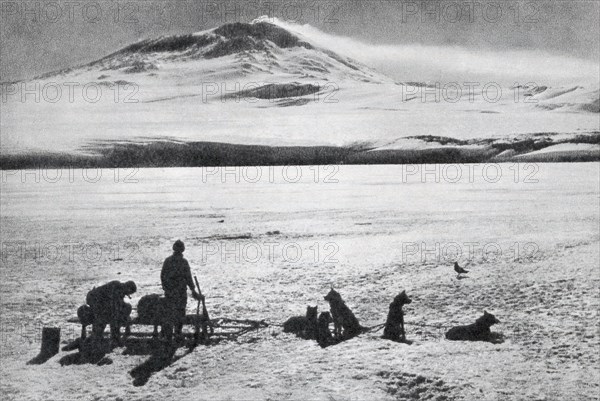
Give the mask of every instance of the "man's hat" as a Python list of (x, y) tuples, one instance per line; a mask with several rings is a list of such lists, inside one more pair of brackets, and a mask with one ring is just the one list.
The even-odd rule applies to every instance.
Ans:
[(173, 245), (173, 250), (176, 251), (182, 252), (185, 250), (185, 246), (183, 242), (181, 240), (177, 240)]
[(127, 292), (127, 294), (132, 294), (136, 292), (137, 291), (137, 287), (134, 281), (127, 281), (127, 282), (123, 284), (123, 285)]

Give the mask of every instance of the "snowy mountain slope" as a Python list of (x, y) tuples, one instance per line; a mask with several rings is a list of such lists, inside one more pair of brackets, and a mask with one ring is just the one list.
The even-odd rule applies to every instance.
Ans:
[(518, 85), (509, 88), (482, 82), (473, 87), (460, 83), (399, 83), (360, 63), (312, 43), (310, 37), (289, 31), (276, 24), (260, 20), (249, 24), (235, 23), (192, 34), (169, 36), (137, 42), (94, 62), (38, 77), (34, 80), (2, 85), (1, 151), (3, 156), (37, 153), (87, 154), (97, 142), (172, 140), (188, 142), (217, 142), (245, 145), (290, 146), (347, 146), (361, 144), (373, 149), (390, 146), (406, 137), (433, 135), (460, 139), (491, 138), (545, 132), (568, 134), (594, 133), (600, 130), (597, 86), (554, 87)]

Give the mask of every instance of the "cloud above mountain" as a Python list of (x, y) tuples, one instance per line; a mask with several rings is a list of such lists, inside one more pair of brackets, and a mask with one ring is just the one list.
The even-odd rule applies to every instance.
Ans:
[(380, 45), (368, 43), (352, 38), (333, 35), (322, 31), (308, 24), (301, 25), (283, 21), (276, 18), (268, 18), (268, 21), (304, 37), (312, 43), (328, 48), (376, 68), (382, 72), (402, 81), (457, 82), (475, 81), (498, 82), (506, 84), (534, 82), (540, 84), (564, 84), (588, 82), (596, 82), (600, 69), (599, 64), (591, 61), (537, 50), (477, 50), (454, 46), (427, 46), (418, 44)]

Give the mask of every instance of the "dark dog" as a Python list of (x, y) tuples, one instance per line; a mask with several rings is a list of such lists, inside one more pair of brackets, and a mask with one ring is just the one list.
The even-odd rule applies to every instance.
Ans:
[(139, 323), (144, 324), (149, 324), (154, 326), (153, 337), (158, 337), (158, 325), (162, 327), (169, 322), (168, 309), (165, 298), (157, 294), (151, 294), (142, 297), (138, 303), (137, 311)]
[(488, 341), (492, 342), (494, 340), (490, 328), (494, 324), (500, 323), (496, 317), (484, 310), (484, 315), (478, 319), (474, 324), (454, 327), (449, 330), (445, 335), (446, 339), (456, 341)]
[(330, 312), (322, 312), (319, 316), (317, 325), (316, 340), (319, 345), (324, 348), (335, 343), (328, 325), (333, 321)]
[(283, 325), (283, 332), (294, 333), (300, 337), (306, 339), (315, 339), (316, 335), (317, 321), (317, 306), (313, 307), (307, 305), (306, 316), (295, 316), (288, 319)]
[(361, 334), (362, 328), (359, 323), (359, 322), (353, 313), (343, 300), (340, 294), (331, 288), (330, 292), (323, 298), (329, 302), (332, 317), (334, 325), (334, 336), (336, 340), (346, 340)]
[(404, 323), (404, 316), (402, 308), (405, 304), (409, 304), (413, 301), (407, 296), (405, 291), (403, 291), (394, 298), (393, 302), (390, 303), (389, 310), (382, 338), (400, 342), (406, 342)]

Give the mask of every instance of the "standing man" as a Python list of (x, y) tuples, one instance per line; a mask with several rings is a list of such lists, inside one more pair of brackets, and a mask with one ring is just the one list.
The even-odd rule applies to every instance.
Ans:
[(170, 316), (170, 324), (164, 328), (168, 340), (171, 341), (172, 337), (172, 328), (174, 325), (176, 338), (181, 338), (184, 319), (186, 314), (187, 294), (187, 286), (192, 292), (192, 296), (197, 300), (201, 300), (204, 296), (198, 293), (195, 288), (188, 261), (182, 256), (185, 249), (183, 241), (177, 240), (173, 245), (173, 254), (165, 259), (161, 272), (161, 281), (165, 296), (167, 305), (167, 309)]

